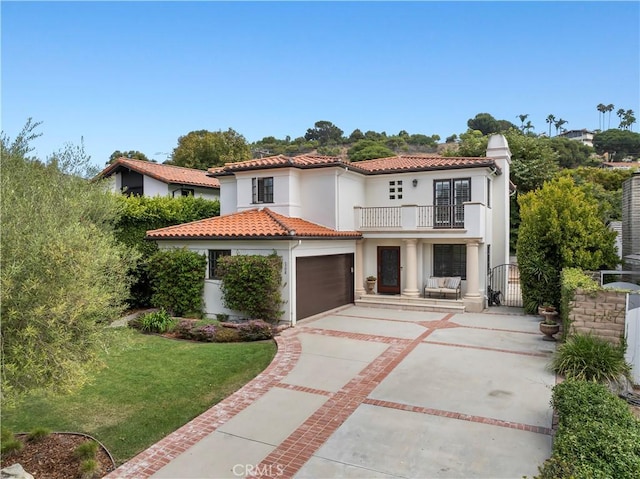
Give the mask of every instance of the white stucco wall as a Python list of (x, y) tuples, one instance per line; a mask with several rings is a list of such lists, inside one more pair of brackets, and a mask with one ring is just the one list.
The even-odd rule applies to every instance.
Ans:
[(169, 189), (167, 184), (147, 176), (143, 176), (143, 188), (144, 196), (150, 197), (159, 196), (169, 196)]
[[(275, 252), (281, 257), (283, 262), (282, 273), (282, 298), (284, 302), (281, 320), (295, 324), (296, 310), (296, 257), (355, 253), (355, 240), (310, 240), (292, 241), (288, 240), (264, 241), (259, 240), (255, 241), (239, 240), (235, 241), (199, 240), (184, 241), (162, 240), (157, 242), (161, 249), (180, 248), (185, 247), (190, 250), (198, 252), (208, 257), (208, 249), (225, 250), (231, 250), (231, 255), (269, 255)], [(224, 307), (220, 287), (220, 280), (206, 278), (204, 288), (204, 310), (207, 317), (215, 318), (216, 314), (226, 314), (234, 316), (242, 316), (241, 312), (233, 311)]]

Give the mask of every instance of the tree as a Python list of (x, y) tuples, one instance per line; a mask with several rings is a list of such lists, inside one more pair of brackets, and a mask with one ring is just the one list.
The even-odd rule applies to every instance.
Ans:
[(549, 125), (549, 135), (547, 136), (551, 137), (551, 127), (554, 123), (556, 119), (554, 115), (550, 113), (546, 119), (546, 121)]
[(517, 244), (517, 252), (525, 312), (534, 313), (540, 304), (560, 305), (560, 274), (563, 268), (574, 267), (588, 270), (611, 269), (619, 262), (615, 248), (615, 232), (611, 231), (601, 219), (597, 203), (585, 193), (584, 189), (575, 185), (571, 178), (559, 178), (545, 184), (541, 189), (519, 196), (521, 220)]
[(518, 193), (524, 193), (541, 187), (545, 181), (551, 180), (558, 170), (558, 155), (553, 149), (548, 138), (539, 138), (534, 136), (524, 135), (517, 129), (512, 129), (504, 133), (509, 145), (512, 156), (511, 160), (510, 179), (517, 187)]
[(354, 143), (360, 140), (366, 138), (360, 129), (355, 129), (350, 135), (348, 139), (350, 143)]
[(620, 123), (619, 128), (626, 130), (628, 129), (632, 129), (632, 126), (636, 121), (633, 110), (626, 110), (618, 109), (618, 115), (621, 119)]
[(184, 167), (204, 170), (230, 162), (236, 162), (251, 159), (251, 150), (244, 137), (231, 128), (226, 131), (211, 132), (206, 130), (193, 131), (184, 136), (179, 137), (177, 146), (173, 151), (170, 159), (167, 164)]
[(520, 119), (521, 123), (521, 131), (524, 132), (525, 130), (525, 121), (529, 116), (529, 114), (521, 114), (517, 116)]
[[(611, 113), (614, 109), (614, 104), (609, 104), (605, 107), (604, 111), (609, 113), (608, 118), (608, 129), (610, 129), (610, 125)], [(604, 116), (603, 119), (603, 125), (602, 130), (604, 130)]]
[(607, 153), (611, 161), (618, 161), (627, 157), (640, 158), (640, 133), (636, 133), (631, 131), (625, 130), (611, 129), (604, 132), (598, 133), (594, 136), (593, 142), (596, 153), (601, 155)]
[(328, 121), (319, 121), (314, 124), (314, 129), (308, 129), (305, 135), (305, 139), (308, 141), (314, 140), (318, 142), (320, 146), (333, 145), (342, 143), (343, 137), (343, 131), (332, 123)]
[(527, 122), (523, 127), (523, 131), (525, 134), (529, 134), (532, 132), (529, 130), (534, 130), (535, 128), (531, 122), (532, 121), (527, 121)]
[(134, 150), (123, 152), (119, 150), (115, 150), (110, 156), (106, 164), (108, 165), (112, 163), (118, 159), (121, 158), (135, 159), (143, 161), (150, 161), (155, 162), (155, 160), (150, 160), (144, 153)]
[(600, 130), (604, 130), (604, 119), (605, 111), (606, 113), (608, 107), (602, 103), (599, 103), (596, 108), (601, 115), (599, 115), (599, 128)]
[(479, 113), (473, 118), (468, 120), (467, 123), (468, 128), (472, 130), (476, 130), (480, 131), (483, 135), (487, 135), (500, 132), (500, 125), (494, 117), (488, 113)]
[(29, 121), (12, 143), (3, 133), (0, 146), (2, 204), (1, 209), (1, 296), (2, 398), (10, 402), (30, 390), (65, 391), (82, 384), (87, 378), (103, 340), (102, 329), (105, 324), (118, 317), (123, 310), (128, 288), (126, 272), (134, 263), (135, 254), (115, 240), (114, 225), (119, 213), (116, 195), (108, 192), (103, 183), (88, 181), (79, 175), (90, 171), (89, 159), (82, 149), (68, 145), (44, 162), (30, 156), (29, 142), (38, 136), (34, 131), (38, 124)]
[(563, 125), (569, 123), (565, 120), (560, 118), (560, 119), (554, 121), (554, 123), (556, 130), (556, 135), (558, 135), (558, 134), (561, 129)]
[(595, 152), (593, 148), (578, 141), (563, 137), (555, 137), (548, 140), (551, 147), (557, 154), (558, 164), (561, 168), (575, 168), (579, 166), (596, 166), (600, 161), (594, 156)]
[(348, 150), (347, 154), (350, 161), (359, 161), (378, 158), (382, 158), (394, 156), (396, 154), (380, 142), (369, 140), (360, 140)]

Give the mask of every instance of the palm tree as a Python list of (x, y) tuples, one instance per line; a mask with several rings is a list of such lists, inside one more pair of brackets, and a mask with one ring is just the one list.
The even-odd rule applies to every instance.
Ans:
[(626, 124), (624, 118), (626, 111), (623, 109), (618, 109), (616, 113), (619, 118), (620, 118), (620, 122), (619, 127), (620, 129), (624, 129)]
[(597, 105), (597, 109), (602, 115), (601, 117), (599, 114), (599, 128), (604, 131), (604, 115), (606, 110), (607, 112), (607, 106), (602, 103), (601, 103)]
[(621, 123), (621, 127), (632, 130), (632, 126), (636, 121), (633, 110), (626, 110), (623, 115), (623, 120)]
[(523, 126), (523, 129), (528, 135), (529, 131), (530, 130), (534, 130), (535, 128), (531, 122), (532, 121), (528, 120), (526, 125)]
[(556, 121), (554, 123), (556, 130), (556, 134), (557, 136), (560, 129), (564, 124), (568, 123), (567, 121), (560, 118)]
[(521, 129), (524, 133), (525, 126), (524, 123), (527, 118), (528, 118), (529, 114), (521, 114), (517, 116), (521, 121)]
[(546, 121), (549, 125), (549, 137), (551, 137), (551, 127), (555, 120), (555, 116), (552, 114), (550, 114), (546, 119)]
[[(608, 118), (608, 129), (610, 129), (610, 119), (611, 113), (614, 109), (614, 104), (609, 104), (605, 107), (605, 111), (609, 113)], [(604, 127), (604, 117), (603, 119), (603, 129)]]

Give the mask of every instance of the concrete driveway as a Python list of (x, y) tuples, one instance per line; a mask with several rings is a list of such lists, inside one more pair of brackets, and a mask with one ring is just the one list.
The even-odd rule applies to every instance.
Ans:
[(251, 383), (110, 474), (108, 478), (229, 478), (250, 476), (263, 477), (333, 478), (517, 478), (536, 475), (538, 466), (551, 454), (551, 413), (549, 403), (555, 376), (545, 369), (555, 345), (541, 340), (537, 317), (514, 314), (417, 312), (351, 306), (325, 316), (301, 322), (278, 337), (279, 351), (273, 363)]

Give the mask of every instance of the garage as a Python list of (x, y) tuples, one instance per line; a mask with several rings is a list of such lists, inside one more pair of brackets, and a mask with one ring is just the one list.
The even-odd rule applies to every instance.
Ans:
[(354, 302), (354, 281), (353, 276), (354, 254), (339, 254), (333, 255), (306, 257), (299, 257), (296, 261), (296, 297), (297, 311), (296, 318), (299, 320), (337, 307)]

